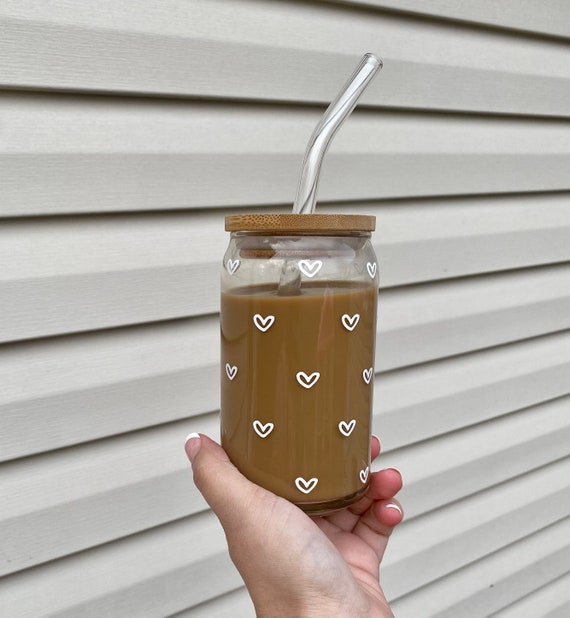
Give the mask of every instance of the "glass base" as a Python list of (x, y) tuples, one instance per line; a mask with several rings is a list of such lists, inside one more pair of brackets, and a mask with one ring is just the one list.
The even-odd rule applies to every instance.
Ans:
[(316, 502), (310, 502), (294, 503), (310, 517), (316, 517), (325, 516), (343, 510), (360, 499), (365, 494), (369, 487), (369, 483), (355, 493), (340, 499)]

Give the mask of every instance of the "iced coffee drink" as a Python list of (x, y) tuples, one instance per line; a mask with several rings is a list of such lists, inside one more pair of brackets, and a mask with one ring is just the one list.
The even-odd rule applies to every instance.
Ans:
[(370, 471), (370, 445), (378, 282), (378, 265), (369, 239), (375, 223), (374, 217), (353, 215), (308, 215), (235, 216), (226, 218), (226, 229), (233, 234), (223, 262), (221, 309), (221, 441), (231, 460), (250, 480), (291, 501), (310, 514), (324, 514), (346, 506), (357, 500), (368, 487)]

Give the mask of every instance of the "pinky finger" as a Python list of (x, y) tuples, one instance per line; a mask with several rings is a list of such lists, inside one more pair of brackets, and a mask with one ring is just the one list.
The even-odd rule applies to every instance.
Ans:
[(385, 503), (379, 502), (373, 508), (374, 514), (379, 524), (391, 529), (392, 529), (403, 520), (403, 511), (401, 506), (397, 501), (393, 500)]

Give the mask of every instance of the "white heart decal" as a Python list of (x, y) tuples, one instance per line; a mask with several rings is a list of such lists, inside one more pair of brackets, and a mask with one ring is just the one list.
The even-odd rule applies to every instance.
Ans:
[(258, 420), (254, 420), (253, 427), (255, 431), (261, 438), (265, 438), (273, 431), (274, 427), (273, 423), (269, 422), (264, 425)]
[(229, 258), (226, 264), (226, 268), (229, 274), (232, 275), (236, 272), (240, 265), (240, 260), (238, 259), (233, 260)]
[(347, 437), (351, 434), (354, 429), (356, 424), (356, 420), (352, 419), (350, 422), (342, 421), (338, 424), (338, 427), (341, 434)]
[(373, 280), (375, 276), (377, 271), (377, 266), (376, 262), (373, 263), (369, 262), (367, 264), (367, 270), (369, 275)]
[(307, 389), (309, 389), (316, 384), (320, 377), (320, 372), (315, 372), (309, 375), (304, 372), (298, 372), (296, 375), (296, 379), (300, 385)]
[(358, 313), (351, 316), (348, 314), (343, 314), (342, 319), (342, 324), (348, 331), (352, 332), (355, 328), (359, 321), (360, 316)]
[(323, 264), (321, 260), (300, 260), (298, 264), (300, 269), (307, 277), (311, 278), (315, 276), (321, 268)]
[(316, 486), (318, 482), (318, 479), (314, 477), (306, 481), (303, 477), (299, 477), (295, 480), (295, 484), (300, 491), (308, 495)]
[(366, 383), (366, 384), (370, 384), (373, 374), (373, 369), (371, 366), (371, 368), (363, 370), (362, 374), (363, 378)]
[(234, 379), (236, 375), (238, 370), (237, 366), (230, 366), (227, 362), (225, 366), (226, 373), (229, 379), (232, 380)]
[(369, 475), (369, 467), (367, 466), (366, 468), (360, 471), (359, 476), (362, 483), (366, 483), (367, 480)]
[(266, 332), (273, 324), (276, 318), (272, 315), (269, 315), (264, 318), (259, 314), (254, 314), (253, 321), (255, 325), (261, 332)]

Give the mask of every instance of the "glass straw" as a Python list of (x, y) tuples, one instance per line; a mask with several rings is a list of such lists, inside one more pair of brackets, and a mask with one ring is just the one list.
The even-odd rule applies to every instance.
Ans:
[[(325, 153), (332, 139), (342, 124), (354, 109), (360, 97), (374, 76), (383, 66), (382, 61), (372, 54), (366, 53), (348, 81), (332, 103), (328, 107), (313, 133), (306, 149), (299, 183), (293, 207), (293, 214), (314, 214), (320, 170)], [(290, 295), (296, 295), (301, 293), (301, 275), (295, 261), (285, 260), (281, 271), (277, 294), (285, 296)]]
[(320, 171), (324, 155), (332, 139), (342, 124), (354, 109), (360, 97), (378, 70), (382, 68), (382, 61), (372, 54), (367, 53), (363, 57), (357, 68), (336, 98), (328, 107), (313, 133), (306, 149), (299, 183), (293, 207), (293, 214), (309, 214), (314, 213)]

